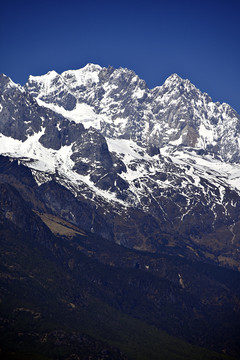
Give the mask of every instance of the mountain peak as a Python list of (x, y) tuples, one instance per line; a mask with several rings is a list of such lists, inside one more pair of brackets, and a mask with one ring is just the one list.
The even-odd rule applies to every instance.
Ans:
[(88, 65), (85, 65), (85, 67), (81, 68), (88, 71), (100, 71), (102, 68), (100, 65), (91, 63), (86, 64)]
[(99, 76), (98, 78), (99, 73), (102, 69), (103, 68), (99, 65), (88, 63), (85, 67), (75, 70), (70, 70), (64, 71), (61, 75), (64, 79), (69, 81), (74, 84), (74, 82), (77, 86), (81, 85), (85, 86), (93, 83), (97, 83), (99, 80)]
[(38, 81), (43, 82), (47, 80), (50, 81), (55, 78), (59, 76), (61, 76), (54, 70), (52, 70), (47, 73), (39, 76), (30, 75), (28, 81), (30, 82), (34, 81)]
[(86, 64), (83, 68), (68, 70), (64, 71), (61, 75), (64, 77), (69, 74), (74, 75), (72, 74), (89, 73), (99, 73), (102, 69), (103, 68), (99, 65), (91, 63)]
[(180, 84), (186, 81), (177, 74), (175, 73), (172, 74), (165, 80), (164, 85), (167, 85), (168, 86), (172, 84), (175, 85), (175, 86)]
[(21, 86), (21, 85), (14, 83), (11, 79), (11, 78), (4, 74), (0, 74), (0, 90), (3, 91), (4, 91), (8, 89), (12, 89), (17, 88), (21, 90), (21, 91), (23, 90)]
[(10, 79), (8, 76), (2, 73), (0, 75), (0, 80), (1, 82), (7, 79)]
[(174, 73), (170, 75), (166, 80), (167, 81), (173, 81), (182, 82), (183, 80), (184, 79), (180, 77), (177, 73)]

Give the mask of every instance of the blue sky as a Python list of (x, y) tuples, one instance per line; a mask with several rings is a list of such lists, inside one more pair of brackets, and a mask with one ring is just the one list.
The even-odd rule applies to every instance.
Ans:
[(235, 0), (221, 1), (193, 1), (151, 1), (107, 1), (43, 0), (39, 1), (3, 0), (1, 7), (0, 40), (0, 72), (10, 76), (14, 82), (25, 84), (29, 75), (41, 75), (53, 69), (60, 73), (69, 69), (78, 69), (90, 62), (103, 66), (126, 67), (133, 70), (146, 81), (149, 88), (162, 84), (170, 74), (176, 73), (182, 77), (187, 78), (202, 91), (208, 93), (214, 101), (227, 102), (240, 113), (240, 2)]

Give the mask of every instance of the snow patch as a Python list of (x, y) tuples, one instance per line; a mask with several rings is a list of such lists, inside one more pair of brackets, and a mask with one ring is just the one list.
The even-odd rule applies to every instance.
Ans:
[(127, 163), (129, 159), (130, 160), (135, 159), (143, 159), (148, 160), (152, 158), (144, 152), (143, 149), (134, 142), (135, 141), (124, 139), (114, 139), (106, 138), (108, 146), (110, 152), (115, 152), (118, 154), (123, 154), (125, 158), (124, 157), (124, 162)]
[(199, 133), (200, 137), (202, 137), (207, 144), (211, 144), (214, 140), (214, 136), (213, 131), (212, 129), (207, 129), (207, 127), (202, 123), (201, 122), (199, 129)]
[(169, 141), (169, 144), (177, 146), (181, 144), (182, 144), (182, 134), (177, 140)]
[(133, 98), (140, 99), (144, 96), (145, 92), (145, 90), (141, 90), (139, 87), (135, 92), (134, 90), (133, 97)]
[(48, 104), (43, 101), (39, 99), (37, 99), (38, 104), (45, 107), (50, 109), (59, 114), (60, 114), (67, 119), (76, 123), (81, 123), (83, 124), (85, 128), (93, 127), (99, 130), (101, 129), (101, 122), (109, 122), (109, 119), (105, 116), (99, 115), (95, 113), (91, 106), (90, 106), (85, 103), (78, 103), (73, 110), (70, 111), (65, 109), (62, 107), (56, 105), (50, 104)]

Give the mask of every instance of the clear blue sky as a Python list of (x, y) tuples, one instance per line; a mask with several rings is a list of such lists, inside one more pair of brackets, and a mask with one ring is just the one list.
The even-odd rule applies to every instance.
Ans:
[(221, 1), (209, 0), (193, 1), (154, 1), (150, 0), (140, 1), (107, 1), (43, 0), (39, 1), (15, 0), (3, 0), (1, 4), (0, 43), (0, 72), (10, 76), (14, 82), (24, 84), (30, 74), (41, 75), (53, 69), (60, 73), (69, 69), (78, 69), (90, 62), (103, 66), (126, 67), (133, 70), (146, 81), (150, 88), (162, 84), (170, 74), (176, 73), (182, 77), (187, 78), (201, 90), (206, 92), (216, 101), (227, 102), (240, 113), (240, 1), (235, 0)]

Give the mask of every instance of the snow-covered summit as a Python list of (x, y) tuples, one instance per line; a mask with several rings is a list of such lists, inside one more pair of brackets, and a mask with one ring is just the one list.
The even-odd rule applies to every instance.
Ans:
[[(60, 75), (50, 73), (36, 79), (31, 78), (25, 87), (31, 94), (41, 101), (41, 105), (55, 106), (55, 110), (72, 120), (84, 122), (85, 113), (88, 106), (87, 114), (88, 119), (87, 123), (99, 129), (103, 135), (108, 137), (132, 139), (139, 144), (148, 148), (153, 147), (160, 148), (166, 145), (191, 147), (211, 152), (213, 155), (222, 157), (226, 161), (238, 161), (240, 157), (240, 148), (238, 139), (235, 135), (238, 131), (240, 120), (239, 115), (228, 105), (213, 102), (209, 96), (198, 89), (188, 80), (183, 79), (176, 74), (170, 75), (162, 85), (150, 90), (144, 81), (139, 78), (133, 71), (123, 68), (115, 69), (111, 67), (103, 68), (99, 65), (87, 64), (83, 69), (66, 71)], [(88, 117), (92, 113), (92, 122)]]
[(54, 70), (52, 70), (47, 73), (43, 75), (37, 76), (30, 75), (28, 81), (31, 82), (35, 81), (42, 82), (50, 81), (56, 77), (60, 75)]
[(99, 73), (102, 69), (101, 66), (89, 63), (84, 68), (76, 70), (69, 70), (62, 73), (61, 75), (68, 83), (71, 87), (76, 89), (77, 86), (90, 86), (94, 83), (97, 83), (99, 80), (99, 76), (98, 78)]
[(99, 73), (102, 68), (98, 65), (91, 64), (87, 64), (84, 68), (76, 70), (71, 70), (65, 71), (61, 74), (59, 74), (55, 71), (50, 71), (46, 74), (41, 76), (34, 76), (30, 75), (27, 83), (27, 87), (29, 91), (33, 92), (36, 97), (40, 99), (44, 97), (58, 94), (60, 90), (67, 92), (76, 91), (77, 88), (83, 86), (91, 86), (91, 84), (99, 81), (98, 76)]
[(179, 84), (183, 82), (184, 81), (183, 78), (181, 78), (178, 74), (174, 73), (172, 74), (165, 80), (164, 85), (166, 86), (170, 86), (168, 85), (173, 84), (175, 87), (177, 83), (178, 84)]

